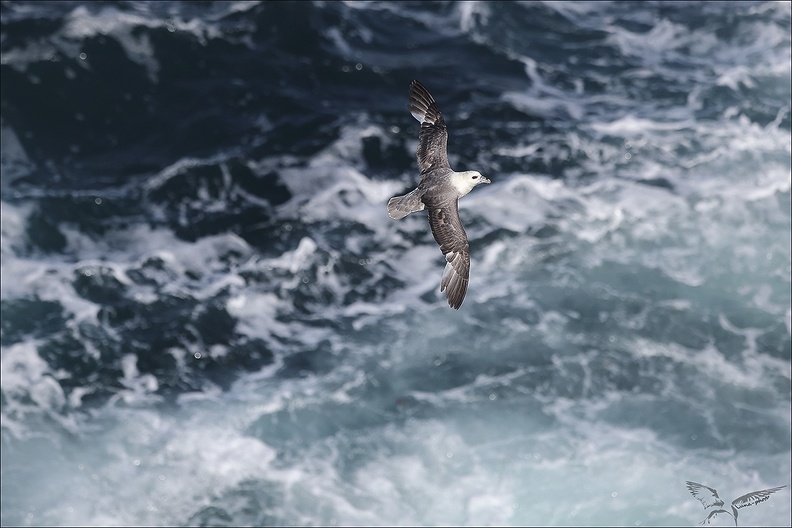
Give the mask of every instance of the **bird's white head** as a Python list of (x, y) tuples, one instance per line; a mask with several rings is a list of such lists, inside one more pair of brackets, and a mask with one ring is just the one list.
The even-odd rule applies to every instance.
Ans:
[(459, 192), (461, 197), (467, 194), (476, 186), (483, 183), (490, 183), (489, 179), (483, 176), (477, 171), (465, 171), (461, 172), (454, 172), (452, 176), (452, 181), (454, 185)]

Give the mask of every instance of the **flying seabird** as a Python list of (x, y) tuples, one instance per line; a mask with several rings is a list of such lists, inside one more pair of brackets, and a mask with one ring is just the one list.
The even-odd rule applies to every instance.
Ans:
[(458, 310), (464, 299), (468, 287), (470, 263), (468, 238), (458, 215), (458, 200), (467, 194), (477, 185), (491, 182), (477, 171), (457, 172), (451, 169), (447, 155), (447, 129), (442, 115), (433, 97), (419, 81), (413, 80), (410, 85), (408, 110), (421, 123), (417, 156), (421, 177), (418, 187), (405, 195), (391, 198), (387, 205), (389, 217), (398, 220), (413, 212), (428, 209), (429, 224), (433, 235), (447, 261), (441, 281), (440, 292), (445, 291), (449, 306)]
[(704, 505), (705, 510), (711, 507), (716, 507), (721, 509), (714, 510), (709, 513), (708, 517), (698, 524), (709, 524), (712, 518), (721, 513), (725, 513), (732, 516), (737, 527), (738, 509), (745, 507), (754, 505), (769, 499), (770, 494), (782, 489), (787, 486), (776, 487), (748, 493), (733, 500), (731, 504), (732, 512), (726, 510), (721, 508), (724, 504), (723, 500), (719, 497), (716, 490), (707, 486), (686, 480), (686, 486), (692, 495)]

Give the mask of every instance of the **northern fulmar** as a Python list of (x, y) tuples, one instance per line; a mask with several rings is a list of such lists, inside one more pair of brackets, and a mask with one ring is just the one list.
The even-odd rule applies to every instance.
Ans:
[(418, 187), (405, 195), (391, 198), (387, 205), (389, 217), (398, 220), (413, 212), (428, 209), (429, 224), (433, 235), (447, 261), (441, 281), (440, 292), (445, 291), (448, 303), (453, 309), (459, 309), (465, 297), (469, 280), (470, 260), (468, 238), (458, 215), (458, 200), (467, 194), (478, 184), (491, 182), (477, 171), (456, 172), (450, 167), (447, 155), (447, 129), (442, 115), (433, 97), (419, 81), (413, 80), (410, 85), (408, 110), (421, 123), (417, 156), (421, 177)]

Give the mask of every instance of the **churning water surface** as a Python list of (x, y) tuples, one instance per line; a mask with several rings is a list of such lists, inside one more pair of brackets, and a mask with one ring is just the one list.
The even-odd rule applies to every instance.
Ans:
[[(5, 2), (1, 3), (2, 225), (2, 525), (695, 525), (709, 513), (685, 488), (686, 479), (712, 486), (726, 503), (746, 492), (787, 485), (765, 502), (740, 510), (740, 524), (790, 526), (790, 172), (790, 3), (544, 2), (316, 2)], [(394, 222), (384, 209), (388, 198), (415, 187), (418, 124), (405, 108), (412, 78), (428, 86), (446, 117), (452, 167), (478, 170), (493, 181), (463, 198), (459, 210), (470, 239), (472, 270), (468, 297), (458, 312), (450, 309), (438, 289), (444, 262), (422, 212)], [(726, 526), (734, 521), (723, 513), (713, 523)]]

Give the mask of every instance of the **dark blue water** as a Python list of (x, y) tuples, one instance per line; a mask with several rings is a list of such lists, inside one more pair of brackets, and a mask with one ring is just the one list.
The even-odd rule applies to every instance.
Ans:
[[(749, 491), (787, 485), (765, 502), (740, 510), (740, 524), (790, 526), (791, 297), (790, 3), (215, 2), (3, 2), (0, 47), (2, 158), (2, 333), (2, 525), (694, 525), (709, 514), (684, 486), (687, 479), (715, 487), (726, 503)], [(476, 189), (459, 203), (470, 240), (472, 267), (468, 298), (457, 313), (438, 290), (444, 262), (422, 212), (396, 223), (386, 213), (387, 198), (415, 187), (418, 124), (406, 109), (408, 84), (416, 78), (430, 89), (446, 117), (452, 168), (480, 171), (494, 183)], [(712, 524), (733, 524), (723, 513)]]

